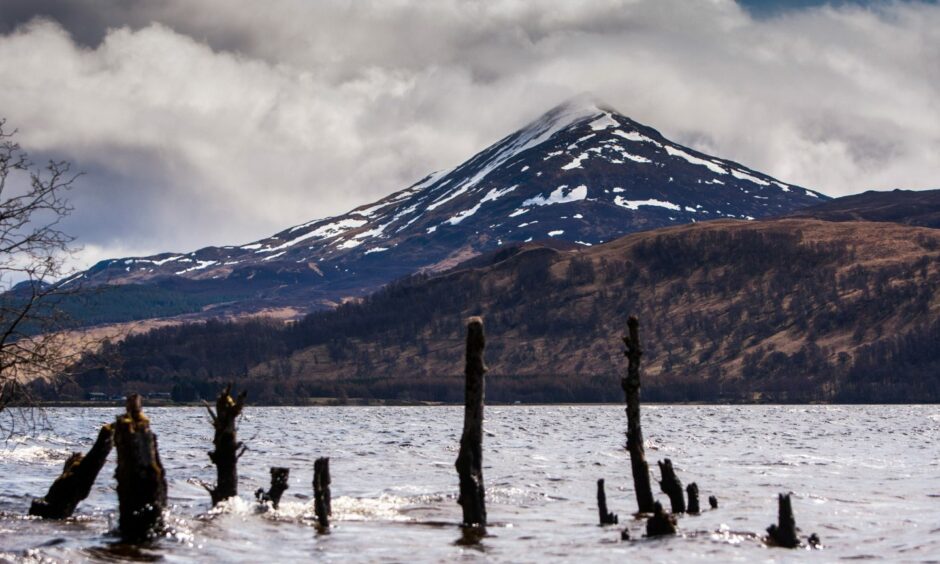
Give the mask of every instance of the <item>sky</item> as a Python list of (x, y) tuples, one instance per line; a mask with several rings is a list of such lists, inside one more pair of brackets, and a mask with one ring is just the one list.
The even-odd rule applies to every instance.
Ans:
[(66, 159), (84, 173), (71, 195), (75, 210), (64, 226), (82, 246), (73, 263), (86, 267), (100, 259), (250, 242), (311, 219), (338, 214), (407, 186), (432, 171), (452, 167), (566, 99), (585, 92), (680, 143), (833, 196), (875, 189), (940, 188), (940, 6), (935, 2), (842, 2), (747, 0), (539, 0), (265, 0), (0, 0), (0, 113), (35, 160)]

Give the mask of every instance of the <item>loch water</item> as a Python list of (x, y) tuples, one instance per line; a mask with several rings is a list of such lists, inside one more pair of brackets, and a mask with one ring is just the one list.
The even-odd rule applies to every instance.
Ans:
[[(214, 509), (199, 481), (214, 482), (214, 468), (207, 457), (212, 435), (206, 411), (200, 408), (144, 408), (157, 435), (169, 485), (169, 533), (146, 546), (123, 546), (111, 532), (117, 521), (113, 451), (91, 494), (73, 518), (59, 523), (25, 517), (32, 497), (44, 494), (70, 452), (88, 450), (101, 424), (114, 420), (119, 408), (59, 408), (47, 410), (45, 424), (0, 443), (0, 560), (51, 561), (280, 562), (310, 560), (345, 562), (502, 562), (595, 561), (716, 562), (873, 560), (877, 561), (940, 561), (940, 406), (643, 406), (647, 458), (657, 478), (656, 460), (671, 458), (682, 482), (699, 484), (704, 514), (680, 517), (677, 538), (643, 539), (644, 523), (631, 517), (635, 504), (628, 456), (624, 448), (625, 415), (622, 406), (513, 406), (486, 407), (484, 469), (490, 525), (482, 540), (462, 536), (454, 466), (462, 421), (461, 407), (247, 407), (238, 434), (249, 448), (240, 461), (240, 496)], [(804, 537), (815, 531), (823, 541), (821, 550), (767, 548), (760, 540), (767, 526), (776, 521), (777, 493), (793, 492), (793, 510)], [(328, 534), (318, 533), (313, 515), (312, 486), (313, 461), (320, 455), (332, 458), (333, 527)], [(260, 511), (251, 492), (268, 484), (270, 466), (287, 466), (291, 470), (289, 486), (278, 511)], [(596, 479), (606, 479), (608, 504), (622, 525), (603, 528), (597, 525)], [(719, 509), (707, 510), (708, 495), (718, 496)], [(629, 528), (632, 540), (620, 541), (621, 528)]]

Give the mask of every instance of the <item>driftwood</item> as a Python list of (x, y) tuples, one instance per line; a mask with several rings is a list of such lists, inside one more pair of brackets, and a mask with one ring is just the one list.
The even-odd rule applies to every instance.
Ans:
[(148, 418), (142, 413), (140, 395), (133, 394), (127, 397), (126, 413), (118, 417), (114, 426), (114, 443), (117, 454), (117, 467), (115, 475), (119, 500), (119, 529), (124, 540), (134, 541), (144, 540), (163, 529), (163, 512), (167, 503), (167, 487), (164, 470), (158, 452), (157, 437), (151, 432)]
[(325, 528), (329, 527), (329, 518), (331, 514), (331, 493), (330, 488), (331, 480), (329, 468), (329, 458), (325, 457), (321, 457), (316, 460), (314, 466), (314, 475), (313, 484), (315, 503), (315, 512), (319, 526)]
[(708, 501), (711, 509), (713, 509), (713, 510), (718, 508), (718, 501), (716, 496), (712, 495), (713, 496), (709, 496)]
[(789, 494), (779, 494), (778, 499), (778, 523), (767, 528), (768, 536), (768, 544), (786, 548), (795, 548), (799, 546), (800, 542), (797, 535), (797, 530), (791, 504), (791, 499)]
[(62, 474), (54, 481), (44, 498), (33, 499), (28, 514), (48, 519), (63, 519), (71, 516), (79, 503), (87, 497), (96, 478), (104, 464), (112, 448), (113, 440), (113, 429), (111, 425), (103, 425), (97, 439), (85, 457), (80, 453), (73, 453), (65, 463)]
[(677, 531), (676, 520), (675, 516), (668, 513), (659, 502), (655, 502), (652, 514), (647, 521), (647, 536), (651, 537), (669, 535), (674, 535)]
[(597, 498), (599, 517), (599, 524), (603, 525), (618, 524), (618, 516), (615, 514), (608, 511), (604, 483), (605, 483), (604, 479), (597, 479)]
[(485, 382), (484, 375), (487, 369), (483, 357), (485, 342), (482, 318), (472, 316), (468, 321), (468, 328), (466, 344), (464, 428), (461, 437), (459, 454), (455, 464), (459, 476), (460, 490), (458, 501), (462, 508), (464, 526), (486, 525), (485, 494), (482, 467), (482, 430), (485, 392)]
[(662, 477), (660, 484), (662, 490), (670, 499), (672, 513), (685, 513), (686, 507), (683, 487), (674, 470), (671, 460), (668, 458), (658, 463)]
[(695, 515), (700, 513), (699, 494), (699, 490), (697, 484), (694, 482), (688, 485), (686, 488), (688, 499), (687, 513)]
[(259, 488), (255, 493), (257, 500), (262, 503), (269, 502), (273, 509), (277, 509), (281, 498), (283, 494), (288, 488), (289, 472), (289, 468), (279, 467), (271, 467), (270, 471), (271, 477), (271, 482), (269, 490), (266, 493), (263, 488)]
[(625, 394), (626, 406), (626, 413), (628, 421), (627, 440), (627, 449), (630, 455), (634, 487), (638, 505), (638, 511), (642, 513), (652, 512), (654, 508), (654, 501), (651, 488), (649, 469), (645, 456), (644, 443), (640, 419), (640, 378), (639, 367), (642, 354), (638, 334), (638, 320), (632, 316), (628, 319), (628, 335), (623, 338), (626, 349), (624, 353), (628, 360), (628, 368), (626, 377), (622, 378), (621, 385)]
[(237, 462), (244, 452), (246, 447), (236, 439), (237, 426), (236, 422), (242, 411), (246, 398), (245, 390), (234, 400), (231, 395), (231, 383), (218, 395), (215, 412), (210, 406), (206, 404), (215, 431), (213, 443), (215, 449), (208, 453), (211, 460), (217, 469), (217, 480), (215, 488), (207, 488), (210, 494), (214, 506), (221, 501), (238, 495), (238, 485)]

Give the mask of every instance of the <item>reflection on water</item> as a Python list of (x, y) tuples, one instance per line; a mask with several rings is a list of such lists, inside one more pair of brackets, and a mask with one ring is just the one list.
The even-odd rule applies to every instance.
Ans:
[[(50, 429), (0, 444), (0, 559), (120, 561), (252, 561), (323, 558), (346, 561), (450, 561), (455, 559), (497, 561), (602, 560), (711, 561), (808, 558), (819, 561), (872, 558), (913, 561), (935, 559), (940, 550), (940, 406), (648, 406), (643, 413), (651, 467), (657, 459), (671, 458), (683, 483), (697, 481), (702, 501), (717, 494), (721, 508), (680, 519), (680, 537), (668, 539), (644, 539), (645, 522), (631, 518), (635, 507), (628, 457), (623, 448), (624, 413), (621, 406), (511, 406), (487, 408), (484, 469), (490, 525), (485, 529), (460, 527), (455, 463), (463, 409), (456, 407), (374, 407), (246, 408), (239, 435), (249, 446), (239, 465), (241, 495), (214, 508), (199, 481), (214, 481), (214, 468), (207, 459), (213, 433), (204, 411), (193, 407), (148, 409), (170, 484), (169, 534), (146, 546), (123, 545), (109, 532), (117, 518), (113, 455), (74, 520), (47, 522), (25, 517), (32, 496), (43, 495), (71, 450), (87, 450), (101, 424), (112, 420), (118, 409), (50, 409)], [(791, 552), (764, 547), (759, 536), (776, 518), (776, 495), (793, 490), (794, 512), (804, 537), (815, 531), (823, 540), (824, 550)], [(312, 501), (313, 461), (319, 456), (331, 456), (333, 504), (332, 529), (318, 532)], [(250, 496), (256, 487), (267, 487), (270, 465), (291, 467), (290, 485), (278, 510), (262, 510)], [(622, 517), (620, 527), (597, 527), (596, 480), (605, 477), (609, 509)], [(620, 541), (620, 530), (626, 526), (632, 540)]]

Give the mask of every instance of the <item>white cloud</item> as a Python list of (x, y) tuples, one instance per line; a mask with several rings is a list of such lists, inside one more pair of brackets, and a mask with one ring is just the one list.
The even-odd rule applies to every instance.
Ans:
[(187, 250), (207, 244), (243, 243), (315, 217), (339, 213), (409, 184), (431, 170), (454, 165), (574, 92), (591, 91), (628, 115), (683, 143), (835, 196), (875, 188), (940, 186), (940, 6), (899, 2), (874, 8), (844, 7), (793, 11), (774, 18), (754, 19), (732, 1), (615, 0), (580, 3), (565, 1), (308, 2), (302, 1), (165, 0), (108, 14), (96, 3), (79, 1), (85, 20), (35, 21), (0, 38), (0, 110), (20, 131), (20, 141), (37, 155), (65, 157), (86, 171), (70, 226), (94, 252)]

